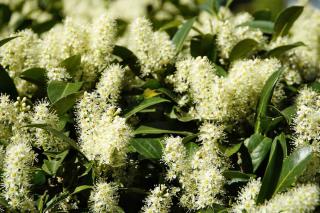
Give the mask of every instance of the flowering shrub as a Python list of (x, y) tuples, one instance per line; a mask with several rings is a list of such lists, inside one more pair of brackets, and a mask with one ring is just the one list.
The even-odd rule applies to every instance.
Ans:
[(253, 212), (269, 213), (284, 212), (319, 212), (320, 198), (320, 11), (308, 3), (301, 3), (284, 9), (274, 19), (269, 11), (259, 11), (253, 14), (245, 12), (235, 13), (229, 7), (233, 5), (232, 1), (199, 1), (81, 0), (42, 1), (0, 0), (0, 32), (3, 38), (0, 43), (0, 210), (8, 212), (137, 212), (154, 213), (181, 212)]

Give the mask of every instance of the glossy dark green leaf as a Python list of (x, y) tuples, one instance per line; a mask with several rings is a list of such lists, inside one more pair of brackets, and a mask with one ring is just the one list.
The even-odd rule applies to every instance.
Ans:
[(83, 82), (78, 82), (72, 83), (57, 81), (51, 81), (48, 86), (47, 91), (49, 100), (54, 104), (56, 102), (61, 99), (66, 97), (70, 95), (78, 92), (81, 88), (83, 84)]
[(174, 20), (173, 20), (167, 23), (162, 26), (161, 26), (159, 30), (161, 31), (165, 31), (169, 29), (176, 28), (182, 24), (181, 20), (176, 19)]
[(256, 41), (252, 39), (246, 39), (239, 41), (232, 49), (229, 57), (230, 61), (234, 61), (238, 59), (244, 58), (249, 56), (252, 52), (258, 45), (259, 43)]
[(5, 94), (10, 95), (12, 99), (15, 99), (18, 95), (18, 94), (17, 90), (13, 81), (10, 77), (5, 69), (1, 66), (0, 67), (0, 95), (1, 93)]
[(190, 143), (186, 143), (185, 145), (187, 152), (187, 156), (190, 158), (192, 158), (194, 155), (199, 149), (199, 145), (197, 145), (197, 144), (193, 142), (188, 142)]
[(46, 178), (45, 174), (42, 170), (39, 170), (35, 171), (32, 175), (32, 184), (37, 185), (42, 185), (46, 182)]
[(206, 34), (207, 35), (197, 36), (193, 37), (191, 41), (190, 48), (191, 54), (193, 57), (197, 57), (199, 56), (203, 57), (206, 56), (210, 61), (214, 63), (216, 61), (217, 53), (217, 49), (215, 40), (216, 40), (214, 35)]
[(232, 145), (231, 147), (227, 147), (224, 151), (225, 155), (228, 157), (230, 157), (234, 154), (238, 152), (242, 145), (242, 143), (237, 143), (239, 144)]
[(169, 130), (156, 128), (148, 126), (141, 125), (143, 126), (138, 127), (134, 132), (135, 135), (144, 134), (175, 134), (186, 135), (190, 135), (193, 133), (185, 131), (181, 131)]
[(291, 105), (293, 106), (290, 106), (281, 111), (281, 113), (289, 125), (291, 125), (294, 117), (295, 117), (296, 111), (297, 110), (295, 105)]
[(37, 85), (42, 86), (46, 84), (46, 69), (40, 68), (31, 68), (26, 70), (20, 74), (20, 78), (21, 78), (27, 81)]
[(141, 67), (140, 67), (138, 59), (132, 51), (125, 47), (116, 45), (113, 50), (113, 54), (116, 56), (120, 57), (122, 60), (122, 62), (120, 64), (124, 66), (128, 66), (137, 76), (141, 74), (140, 73)]
[(192, 18), (188, 20), (178, 29), (178, 30), (174, 36), (172, 40), (173, 44), (174, 43), (176, 50), (177, 54), (178, 53), (182, 50), (184, 42), (186, 39), (196, 19), (197, 18)]
[(258, 133), (254, 134), (244, 142), (245, 146), (246, 146), (251, 157), (251, 159), (253, 167), (253, 171), (255, 172), (261, 164), (263, 160), (267, 157), (267, 153), (268, 154), (272, 143), (272, 139), (269, 138), (262, 135)]
[(200, 4), (200, 9), (201, 9), (211, 14), (211, 15), (218, 14), (218, 13), (220, 6), (220, 0), (208, 0), (206, 1), (201, 6)]
[(156, 91), (161, 93), (165, 95), (169, 98), (177, 103), (178, 103), (179, 99), (174, 92), (166, 88), (162, 88), (164, 87), (156, 89)]
[(154, 105), (166, 102), (171, 102), (168, 100), (157, 96), (145, 100), (141, 102), (138, 106), (136, 106), (124, 115), (125, 118), (128, 118), (140, 111)]
[(236, 183), (241, 182), (247, 182), (251, 179), (249, 178), (253, 178), (256, 176), (253, 174), (249, 174), (243, 173), (239, 171), (233, 170), (227, 170), (223, 172), (223, 176), (227, 179), (228, 184)]
[(226, 77), (228, 75), (224, 68), (220, 66), (215, 64), (214, 66), (216, 69), (215, 68), (216, 72), (216, 76), (217, 75), (220, 77)]
[(93, 187), (94, 186), (86, 185), (83, 185), (76, 187), (72, 194), (73, 195), (81, 192), (85, 190), (92, 189)]
[(81, 64), (81, 55), (74, 55), (70, 57), (69, 57), (62, 61), (60, 65), (65, 68), (68, 73), (72, 76), (75, 76), (76, 72), (80, 70), (79, 69)]
[(281, 56), (286, 52), (292, 49), (300, 46), (304, 46), (305, 44), (302, 42), (295, 42), (295, 43), (287, 45), (280, 46), (273, 49), (267, 52), (266, 55), (268, 57), (275, 57), (277, 58)]
[(265, 9), (263, 10), (259, 10), (255, 12), (254, 12), (253, 16), (255, 20), (259, 20), (270, 21), (272, 17), (271, 11), (269, 9)]
[(132, 140), (131, 138), (130, 144), (137, 152), (143, 156), (148, 159), (161, 159), (162, 155), (163, 145), (160, 138), (133, 138)]
[(42, 211), (44, 212), (48, 212), (49, 210), (53, 208), (68, 197), (69, 195), (70, 197), (70, 193), (65, 191), (55, 195), (51, 200), (46, 203), (45, 207), (47, 207)]
[(56, 102), (52, 104), (52, 108), (54, 108), (59, 115), (63, 115), (64, 114), (68, 111), (75, 105), (76, 101), (80, 98), (83, 93), (81, 92), (76, 92), (78, 93), (73, 93), (56, 101)]
[(283, 36), (287, 35), (290, 29), (298, 17), (299, 17), (303, 10), (303, 6), (292, 6), (285, 9), (280, 13), (276, 19), (274, 27), (274, 38), (278, 37), (279, 36)]
[(15, 37), (10, 37), (0, 40), (0, 47), (4, 45), (10, 41), (18, 37), (21, 37), (19, 36), (13, 36)]
[(282, 165), (283, 157), (283, 152), (280, 143), (279, 143), (277, 138), (275, 138), (272, 144), (268, 163), (262, 180), (262, 184), (257, 198), (257, 202), (258, 204), (263, 203), (266, 199), (270, 199), (272, 196), (275, 190), (276, 185), (279, 178)]
[(276, 193), (280, 192), (286, 189), (296, 182), (297, 178), (303, 173), (311, 159), (312, 159), (312, 148), (310, 147), (304, 147), (296, 150), (284, 160), (279, 179), (275, 192)]
[(49, 174), (50, 175), (55, 176), (59, 168), (61, 167), (64, 160), (68, 154), (69, 152), (69, 150), (66, 150), (56, 155), (54, 159), (47, 160), (45, 159), (42, 166), (42, 170)]
[(267, 108), (273, 94), (274, 89), (282, 73), (283, 69), (281, 67), (280, 69), (276, 71), (269, 77), (264, 86), (260, 95), (260, 98), (257, 107), (256, 114), (255, 133), (264, 133), (266, 126)]
[(258, 20), (253, 20), (255, 21), (250, 21), (242, 24), (238, 26), (249, 26), (250, 28), (257, 29), (261, 30), (263, 33), (272, 34), (274, 31), (274, 23), (272, 21)]

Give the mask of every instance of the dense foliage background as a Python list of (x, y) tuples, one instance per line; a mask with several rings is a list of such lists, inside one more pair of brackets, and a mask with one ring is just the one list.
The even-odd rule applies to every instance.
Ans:
[(92, 0), (0, 0), (0, 79), (0, 210), (7, 212), (228, 212), (320, 212), (319, 176), (320, 172), (320, 85), (319, 80), (320, 62), (320, 14), (315, 0), (290, 3), (278, 0), (235, 1), (229, 0), (120, 0), (116, 1)]

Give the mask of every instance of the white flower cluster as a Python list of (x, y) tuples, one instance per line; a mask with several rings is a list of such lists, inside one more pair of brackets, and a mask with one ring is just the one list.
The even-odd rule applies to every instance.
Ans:
[(30, 106), (26, 106), (26, 98), (20, 99), (22, 98), (18, 97), (16, 102), (11, 101), (8, 96), (4, 95), (0, 95), (0, 133), (2, 140), (7, 141), (9, 141), (12, 136), (21, 134), (27, 136), (28, 136), (28, 141), (26, 137), (25, 139), (29, 142), (30, 142), (32, 137), (26, 132), (26, 128), (19, 128), (25, 125), (29, 124), (30, 118), (29, 114)]
[(218, 19), (214, 19), (212, 24), (213, 30), (217, 37), (217, 44), (222, 53), (220, 53), (222, 58), (225, 59), (229, 58), (229, 55), (232, 49), (236, 44), (242, 40), (247, 39), (252, 39), (256, 41), (261, 45), (265, 42), (265, 38), (263, 36), (263, 32), (258, 29), (253, 29), (248, 26), (244, 26), (240, 25), (252, 20), (254, 19), (250, 14), (246, 13), (242, 13), (237, 15), (230, 17), (224, 20)]
[(110, 62), (112, 49), (115, 43), (116, 29), (116, 24), (115, 20), (105, 15), (103, 15), (91, 24), (85, 23), (68, 18), (65, 21), (63, 25), (57, 25), (44, 35), (40, 45), (41, 51), (40, 66), (45, 67), (48, 71), (48, 76), (49, 80), (65, 80), (72, 77), (61, 64), (63, 60), (75, 55), (81, 55), (81, 64), (80, 71), (78, 71), (74, 77), (76, 80), (85, 79), (89, 82), (91, 82), (95, 80), (101, 68)]
[(320, 156), (320, 111), (319, 113), (320, 107), (320, 95), (315, 91), (309, 88), (303, 88), (300, 92), (296, 100), (297, 110), (296, 116), (294, 120), (294, 129), (296, 134), (296, 138), (294, 141), (294, 146), (299, 147), (306, 146), (310, 144), (315, 152)]
[(32, 211), (34, 208), (33, 201), (29, 194), (30, 190), (30, 175), (29, 175), (31, 167), (35, 158), (35, 154), (32, 150), (30, 146), (23, 142), (24, 138), (20, 138), (20, 140), (15, 140), (7, 147), (4, 161), (3, 174), (4, 197), (13, 208), (22, 211)]
[(251, 212), (255, 212), (256, 206), (256, 200), (261, 187), (261, 183), (260, 179), (251, 179), (247, 184), (240, 192), (236, 202), (232, 209), (232, 212), (237, 213), (241, 213), (245, 211), (249, 213)]
[(116, 103), (119, 96), (119, 91), (121, 91), (122, 81), (124, 74), (124, 70), (120, 67), (114, 64), (105, 70), (100, 81), (97, 86), (97, 89), (91, 93), (86, 92), (80, 101), (77, 106), (78, 123), (81, 142), (81, 148), (86, 155), (91, 160), (97, 160), (101, 164), (106, 164), (112, 166), (117, 166), (123, 164), (126, 158), (128, 143), (132, 135), (132, 130), (126, 123), (126, 119), (117, 115), (120, 113), (120, 109), (113, 105), (111, 105)]
[(314, 184), (298, 185), (294, 187), (283, 193), (277, 194), (272, 198), (268, 201), (261, 205), (256, 205), (256, 199), (260, 190), (261, 185), (261, 181), (259, 180), (251, 180), (241, 191), (238, 198), (237, 203), (233, 207), (231, 211), (237, 213), (244, 212), (253, 213), (286, 212), (290, 213), (313, 212), (318, 204), (320, 200), (320, 195), (318, 186)]
[(223, 122), (243, 119), (253, 111), (257, 103), (259, 96), (264, 84), (272, 73), (280, 68), (280, 63), (275, 59), (265, 59), (239, 60), (233, 63), (229, 71), (229, 75), (224, 78), (218, 77), (215, 73), (215, 68), (210, 63), (207, 58), (203, 58), (197, 57), (178, 62), (177, 65), (177, 71), (173, 76), (169, 76), (168, 79), (174, 86), (175, 92), (185, 94), (186, 92), (195, 105), (194, 111), (195, 117), (202, 119), (218, 120)]
[(131, 36), (133, 47), (132, 47), (139, 60), (141, 67), (142, 75), (147, 76), (151, 74), (156, 77), (164, 69), (166, 65), (172, 63), (175, 57), (175, 48), (173, 44), (170, 40), (168, 35), (163, 32), (153, 32), (151, 24), (146, 18), (137, 18), (131, 25)]
[[(320, 64), (319, 66), (320, 45), (319, 41), (320, 33), (320, 11), (312, 6), (313, 5), (309, 4), (304, 7), (304, 11), (295, 23), (291, 29), (291, 36), (290, 40), (293, 42), (297, 42), (299, 41), (304, 42), (305, 46), (297, 48), (293, 50), (294, 53), (291, 61), (297, 68), (297, 69), (301, 70), (304, 75), (307, 79), (311, 78), (315, 76), (319, 76)], [(307, 25), (307, 30), (305, 29)]]
[[(40, 38), (30, 30), (22, 31), (11, 36), (20, 36), (9, 42), (2, 47), (0, 52), (1, 64), (8, 68), (9, 74), (15, 81), (18, 91), (22, 94), (32, 93), (35, 89), (35, 85), (27, 82), (19, 78), (21, 73), (28, 68), (41, 67), (47, 69), (47, 76), (50, 81), (55, 80), (66, 80), (72, 77), (76, 80), (84, 79), (89, 83), (94, 81), (99, 73), (99, 71), (111, 61), (111, 53), (115, 44), (116, 30), (116, 23), (114, 19), (104, 14), (91, 23), (85, 23), (68, 18), (61, 25), (57, 25)], [(81, 61), (80, 70), (73, 73), (68, 72), (61, 62), (66, 59), (76, 55), (81, 55)]]
[(260, 212), (264, 213), (271, 212), (288, 212), (293, 213), (310, 212), (314, 212), (315, 208), (319, 203), (320, 199), (319, 195), (320, 193), (318, 186), (314, 184), (307, 184), (305, 185), (298, 185), (284, 193), (278, 194), (276, 195), (270, 200), (263, 205), (257, 208), (255, 212)]
[(111, 183), (101, 182), (96, 184), (90, 196), (90, 207), (92, 212), (97, 213), (103, 213), (101, 212), (110, 213), (118, 213), (123, 212), (119, 206), (118, 205), (118, 201), (119, 197), (117, 193), (117, 187)]
[[(34, 110), (31, 114), (31, 122), (37, 124), (45, 124), (55, 129), (59, 129), (59, 119), (58, 115), (53, 112), (50, 112), (50, 105), (47, 101), (43, 101), (34, 106)], [(35, 136), (33, 145), (37, 147), (42, 148), (46, 151), (60, 151), (66, 148), (67, 148), (67, 144), (61, 140), (42, 129), (38, 128), (36, 128), (34, 134)]]
[(36, 89), (34, 85), (20, 78), (20, 74), (27, 69), (39, 66), (38, 65), (38, 53), (39, 39), (37, 35), (30, 30), (27, 30), (12, 34), (10, 37), (18, 37), (14, 39), (1, 47), (0, 56), (1, 65), (7, 68), (10, 76), (14, 81), (17, 88), (20, 94), (27, 94), (32, 92)]
[(209, 207), (216, 203), (221, 203), (217, 196), (223, 192), (223, 185), (225, 180), (222, 174), (222, 161), (219, 157), (218, 147), (218, 140), (223, 138), (223, 128), (210, 123), (206, 123), (201, 128), (199, 139), (202, 140), (202, 146), (195, 152), (193, 156), (188, 156), (187, 150), (182, 142), (182, 138), (178, 137), (170, 137), (165, 140), (165, 147), (163, 155), (163, 161), (168, 165), (169, 169), (167, 176), (168, 180), (178, 179), (181, 185), (182, 191), (180, 202), (182, 206), (195, 210)]
[(170, 212), (170, 208), (172, 204), (172, 194), (169, 190), (165, 185), (162, 184), (156, 187), (152, 190), (150, 195), (148, 195), (145, 201), (145, 205), (143, 206), (142, 211), (144, 213), (168, 213)]

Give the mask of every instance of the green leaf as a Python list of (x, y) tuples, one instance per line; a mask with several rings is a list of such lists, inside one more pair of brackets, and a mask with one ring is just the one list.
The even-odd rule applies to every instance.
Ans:
[(174, 119), (176, 119), (182, 122), (189, 122), (197, 119), (194, 118), (194, 117), (187, 113), (183, 111), (178, 107), (177, 106), (173, 106), (171, 112), (167, 114), (169, 118)]
[(257, 203), (259, 204), (263, 203), (266, 199), (270, 199), (272, 196), (275, 190), (276, 185), (280, 175), (280, 171), (282, 166), (283, 155), (281, 154), (284, 152), (280, 149), (282, 149), (278, 141), (278, 140), (277, 136), (273, 141), (270, 152), (269, 159), (262, 181), (262, 183), (257, 199)]
[(46, 84), (46, 69), (40, 68), (31, 68), (24, 71), (20, 74), (20, 78), (37, 85), (42, 86)]
[(160, 27), (159, 31), (165, 31), (169, 29), (176, 28), (182, 24), (181, 20), (176, 19), (174, 20), (169, 22)]
[(175, 45), (176, 49), (177, 54), (178, 53), (182, 50), (184, 42), (186, 39), (196, 19), (197, 18), (192, 18), (188, 20), (178, 29), (178, 30), (174, 36), (172, 40), (172, 41)]
[(13, 81), (13, 79), (11, 79), (6, 70), (0, 65), (0, 94), (3, 93), (4, 93), (11, 96), (12, 99), (15, 99), (18, 95), (18, 94), (17, 90)]
[(305, 44), (302, 42), (295, 42), (295, 43), (287, 45), (280, 46), (275, 48), (271, 50), (266, 53), (266, 57), (275, 57), (277, 58), (281, 56), (286, 52), (292, 49), (300, 46), (304, 46)]
[(284, 133), (283, 132), (276, 138), (278, 139), (283, 151), (283, 157), (286, 158), (287, 156), (287, 150), (288, 152), (287, 147), (286, 137)]
[(271, 11), (268, 9), (262, 9), (264, 10), (259, 10), (255, 12), (254, 12), (253, 16), (255, 20), (259, 20), (270, 21), (272, 17)]
[(138, 127), (134, 132), (135, 135), (144, 134), (177, 134), (189, 136), (187, 135), (192, 135), (192, 133), (191, 132), (183, 131), (169, 130), (156, 128), (148, 126), (147, 126), (142, 125)]
[(192, 158), (197, 151), (199, 150), (199, 147), (196, 143), (192, 142), (188, 142), (190, 143), (186, 143), (185, 145), (187, 152), (187, 154), (188, 158), (192, 159)]
[(230, 157), (234, 154), (238, 152), (242, 145), (242, 143), (237, 143), (239, 144), (236, 144), (230, 147), (227, 147), (224, 151), (225, 155), (228, 157)]
[(246, 39), (239, 41), (232, 49), (229, 57), (230, 61), (234, 61), (238, 59), (244, 58), (249, 56), (249, 54), (251, 54), (253, 50), (257, 47), (259, 43), (256, 41), (252, 39)]
[(42, 170), (39, 170), (35, 171), (32, 175), (32, 184), (37, 185), (42, 185), (46, 182), (46, 178), (45, 174)]
[(116, 45), (113, 50), (113, 55), (120, 57), (122, 60), (122, 62), (120, 64), (124, 66), (128, 66), (138, 77), (140, 74), (141, 67), (140, 67), (138, 59), (133, 52), (125, 47)]
[(81, 64), (81, 55), (76, 55), (69, 57), (64, 60), (60, 63), (60, 66), (64, 67), (66, 70), (70, 75), (70, 76), (74, 77), (76, 73), (79, 69)]
[(54, 108), (59, 115), (63, 115), (64, 114), (73, 107), (76, 102), (83, 93), (82, 92), (78, 92), (69, 95), (58, 100), (53, 104), (52, 103), (52, 108)]
[(41, 169), (50, 175), (55, 176), (58, 170), (61, 166), (64, 160), (68, 154), (69, 152), (69, 150), (66, 150), (62, 152), (55, 156), (55, 159), (46, 160), (45, 159)]
[(166, 88), (162, 88), (164, 87), (156, 89), (156, 91), (161, 93), (165, 95), (171, 99), (172, 100), (176, 102), (177, 104), (179, 100), (179, 99), (172, 91)]
[(274, 72), (269, 78), (266, 82), (264, 86), (260, 95), (260, 98), (258, 103), (256, 112), (257, 112), (256, 116), (255, 133), (263, 133), (267, 125), (266, 122), (266, 118), (267, 108), (272, 96), (275, 87), (282, 73), (283, 69), (281, 67), (280, 69)]
[(83, 84), (83, 82), (79, 82), (71, 83), (57, 81), (53, 81), (49, 83), (47, 90), (49, 100), (54, 104), (56, 102), (61, 99), (70, 95), (78, 92), (81, 88)]
[(145, 100), (141, 102), (138, 106), (136, 106), (124, 115), (125, 118), (128, 118), (140, 111), (149, 107), (157, 104), (167, 102), (171, 102), (168, 100), (157, 96)]
[(292, 122), (294, 117), (295, 117), (296, 111), (297, 110), (295, 105), (291, 105), (293, 106), (290, 106), (281, 111), (282, 116), (283, 116), (289, 125), (291, 125)]
[(210, 61), (214, 63), (216, 61), (217, 55), (216, 39), (214, 35), (206, 34), (207, 35), (202, 35), (193, 37), (191, 41), (190, 47), (191, 55), (194, 57), (202, 56), (200, 57), (206, 56)]
[(312, 148), (310, 147), (304, 147), (294, 151), (294, 152), (283, 161), (283, 165), (281, 171), (280, 176), (275, 192), (276, 193), (280, 192), (284, 190), (289, 187), (296, 182), (297, 178), (303, 173), (306, 168), (312, 157)]
[(160, 138), (133, 138), (132, 140), (131, 138), (130, 144), (137, 152), (148, 159), (161, 159), (162, 155), (163, 145)]
[(250, 28), (257, 29), (261, 30), (262, 32), (268, 34), (272, 34), (274, 31), (274, 23), (272, 21), (258, 20), (253, 20), (255, 21), (250, 21), (242, 24), (238, 26), (249, 26)]
[(62, 192), (54, 196), (51, 200), (46, 203), (46, 207), (43, 212), (47, 212), (58, 204), (69, 196), (71, 194), (68, 192)]
[(216, 75), (218, 75), (220, 77), (226, 77), (227, 75), (227, 73), (224, 68), (216, 64), (214, 64), (214, 66), (216, 69)]
[(85, 190), (90, 189), (94, 188), (92, 187), (94, 186), (86, 185), (82, 185), (77, 187), (76, 187), (74, 191), (71, 195), (73, 195)]
[(274, 27), (274, 38), (276, 38), (279, 36), (283, 36), (287, 35), (290, 29), (298, 17), (299, 17), (303, 10), (303, 6), (292, 6), (287, 8), (280, 13), (276, 19)]
[(10, 41), (18, 37), (21, 37), (19, 36), (13, 36), (15, 37), (10, 37), (0, 40), (0, 47), (1, 47)]
[(246, 146), (251, 157), (253, 167), (253, 171), (255, 172), (261, 164), (269, 152), (272, 142), (273, 141), (269, 138), (262, 135), (258, 133), (254, 134), (244, 142), (245, 146)]
[[(208, 13), (212, 15), (217, 14), (218, 14), (220, 6), (220, 1), (218, 0), (207, 0), (204, 4), (200, 5), (200, 9), (207, 11)], [(229, 2), (228, 2), (229, 4), (231, 3)]]
[(229, 184), (241, 182), (247, 182), (251, 179), (249, 178), (253, 178), (256, 176), (253, 174), (249, 174), (243, 173), (239, 171), (231, 170), (227, 170), (223, 172), (223, 176), (227, 179), (227, 183)]

